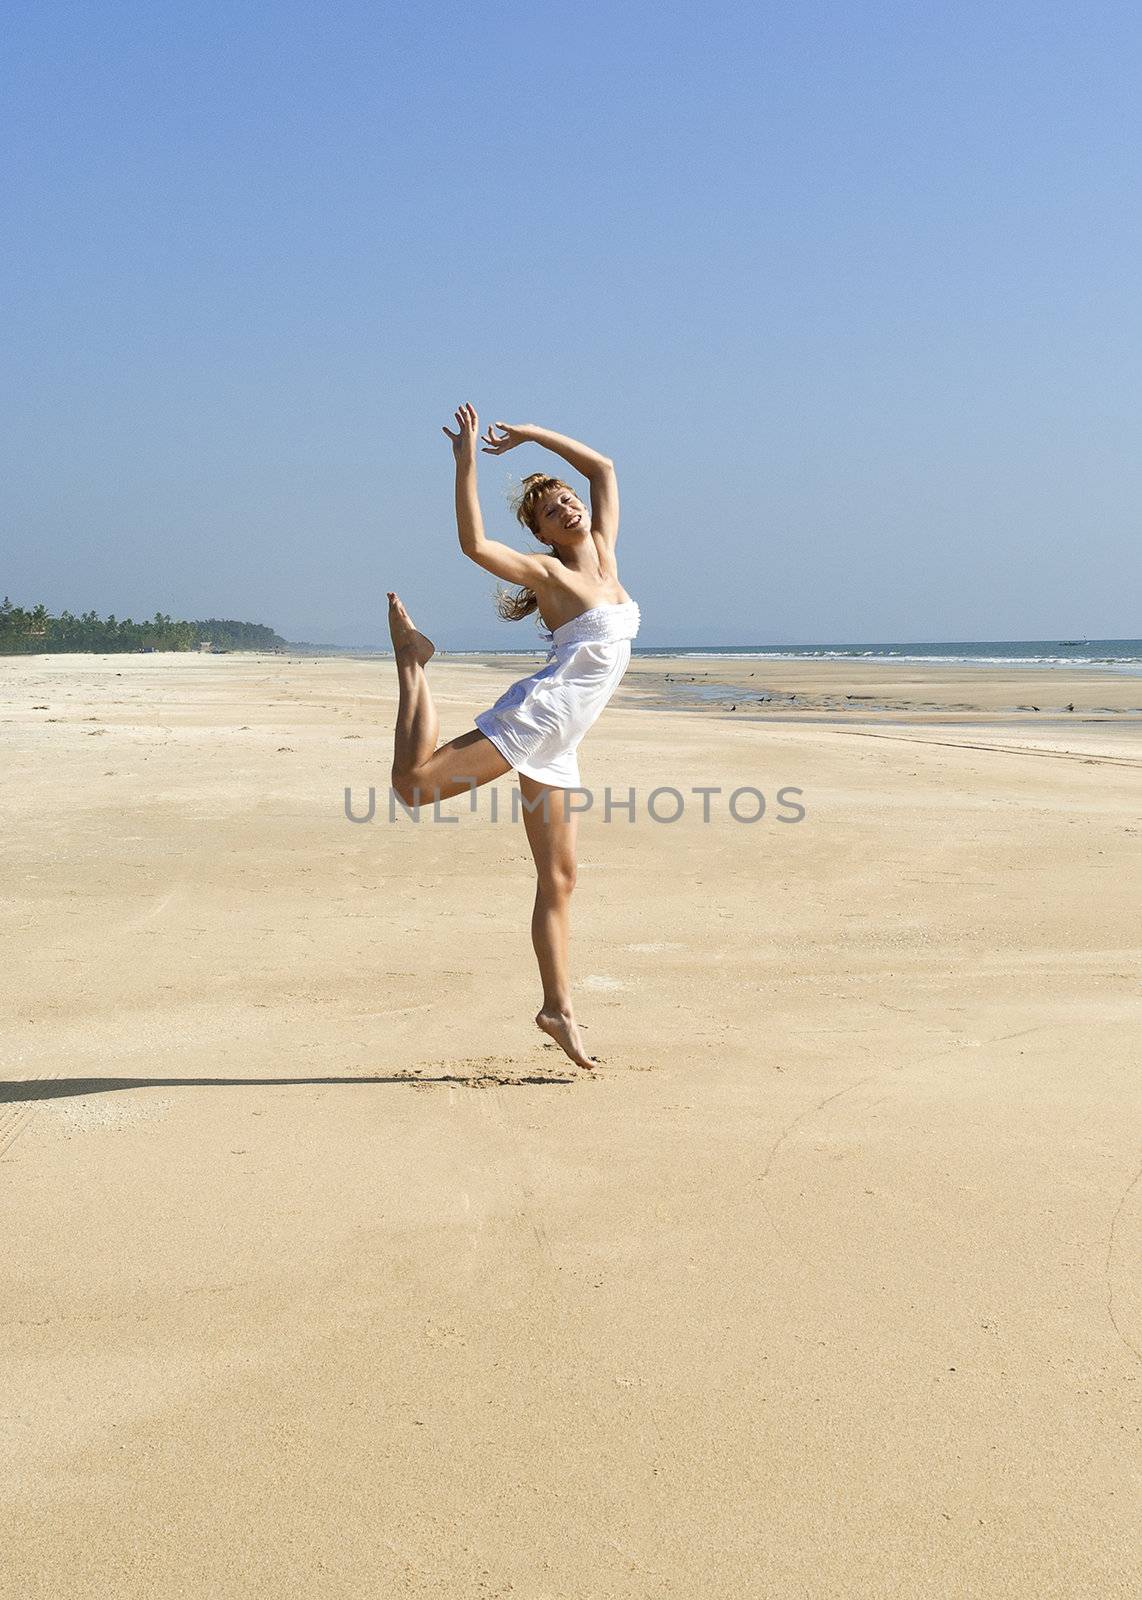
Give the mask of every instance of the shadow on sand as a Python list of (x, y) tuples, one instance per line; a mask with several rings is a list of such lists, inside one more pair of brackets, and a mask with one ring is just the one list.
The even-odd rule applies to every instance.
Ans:
[(0, 1105), (39, 1101), (148, 1087), (242, 1087), (332, 1085), (390, 1085), (413, 1086), (445, 1084), (479, 1087), (566, 1085), (577, 1079), (573, 1069), (562, 1075), (497, 1073), (486, 1069), (467, 1073), (424, 1074), (398, 1073), (386, 1076), (337, 1076), (254, 1078), (147, 1078), (109, 1077), (95, 1078), (20, 1080), (0, 1082)]

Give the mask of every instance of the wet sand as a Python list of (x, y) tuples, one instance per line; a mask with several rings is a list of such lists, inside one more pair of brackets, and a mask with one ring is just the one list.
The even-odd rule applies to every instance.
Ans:
[(724, 705), (735, 701), (739, 711), (771, 719), (862, 715), (867, 717), (924, 722), (1008, 721), (1037, 726), (1050, 719), (1099, 717), (1114, 721), (1124, 717), (1142, 729), (1142, 676), (1084, 668), (1052, 668), (908, 663), (897, 666), (867, 662), (754, 661), (700, 662), (684, 657), (650, 661), (636, 659), (626, 681), (658, 697), (675, 696), (680, 704), (692, 700)]

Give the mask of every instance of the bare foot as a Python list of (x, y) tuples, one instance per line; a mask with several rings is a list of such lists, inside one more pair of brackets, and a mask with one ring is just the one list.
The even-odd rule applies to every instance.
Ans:
[(415, 628), (403, 604), (391, 590), (388, 594), (389, 606), (389, 625), (395, 656), (406, 650), (412, 651), (420, 665), (424, 666), (435, 653), (435, 645), (428, 637)]
[(542, 1010), (535, 1017), (536, 1024), (559, 1044), (570, 1058), (579, 1066), (592, 1071), (598, 1063), (597, 1058), (589, 1057), (585, 1053), (576, 1023), (568, 1013)]

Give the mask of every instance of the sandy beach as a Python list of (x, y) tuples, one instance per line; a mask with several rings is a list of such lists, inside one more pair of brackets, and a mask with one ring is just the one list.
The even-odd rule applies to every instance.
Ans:
[[(396, 676), (384, 659), (166, 655), (0, 660), (5, 955), (0, 1184), (5, 1219), (3, 1496), (8, 1584), (19, 1600), (307, 1595), (562, 1600), (992, 1596), (1100, 1600), (1138, 1595), (1142, 1277), (1139, 899), (1142, 826), (1142, 678), (1085, 671), (639, 659), (581, 753), (593, 805), (582, 817), (572, 946), (577, 1008), (600, 1072), (579, 1074), (532, 1023), (540, 995), (528, 927), (535, 878), (509, 777), (432, 820), (386, 811)], [(429, 668), (444, 740), (459, 734), (529, 662), (440, 658)], [(646, 799), (657, 788), (683, 797), (677, 821), (654, 820)], [(603, 816), (605, 789), (636, 806)]]

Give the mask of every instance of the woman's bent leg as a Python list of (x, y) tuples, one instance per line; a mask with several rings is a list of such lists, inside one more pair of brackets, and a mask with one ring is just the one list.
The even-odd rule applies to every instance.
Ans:
[(398, 674), (399, 702), (394, 738), (392, 787), (407, 806), (447, 799), (490, 781), (511, 770), (509, 763), (482, 733), (475, 729), (438, 749), (439, 723), (424, 667), (436, 649), (429, 638), (416, 629), (398, 596), (389, 592), (389, 622)]
[(398, 596), (389, 592), (389, 623), (398, 675), (399, 703), (394, 738), (393, 780), (396, 787), (397, 774), (413, 770), (430, 757), (435, 749), (439, 732), (438, 720), (424, 669), (435, 649), (430, 640), (416, 629)]
[(511, 765), (479, 729), (472, 730), (443, 745), (418, 767), (409, 767), (399, 771), (394, 762), (392, 787), (408, 806), (430, 804), (466, 793), (511, 771)]

